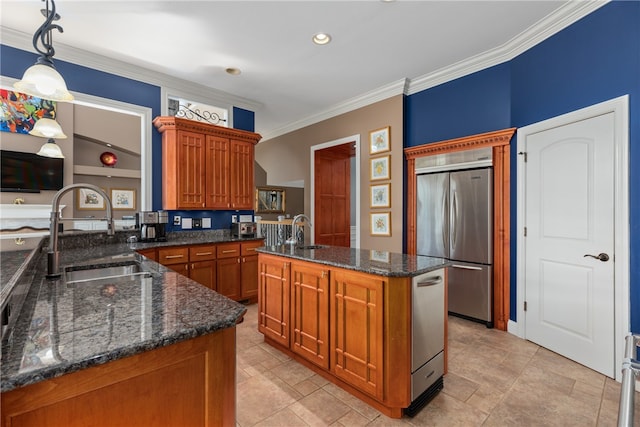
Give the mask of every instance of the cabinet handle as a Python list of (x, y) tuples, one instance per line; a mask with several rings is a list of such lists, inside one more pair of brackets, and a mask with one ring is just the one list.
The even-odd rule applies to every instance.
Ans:
[(436, 285), (442, 282), (442, 277), (440, 276), (434, 276), (436, 277), (428, 278), (423, 281), (417, 283), (417, 287), (424, 287)]
[(321, 278), (322, 278), (324, 279), (326, 275), (326, 271), (323, 270), (321, 274)]
[(224, 254), (229, 253), (233, 253), (237, 251), (238, 250), (233, 249), (235, 250), (223, 250), (222, 253)]
[(239, 257), (237, 260), (237, 263), (240, 263), (241, 261)]
[(212, 252), (200, 252), (196, 253), (196, 256), (199, 256), (212, 255)]
[(184, 256), (182, 255), (168, 255), (164, 257), (166, 258), (164, 259), (172, 259), (181, 258)]

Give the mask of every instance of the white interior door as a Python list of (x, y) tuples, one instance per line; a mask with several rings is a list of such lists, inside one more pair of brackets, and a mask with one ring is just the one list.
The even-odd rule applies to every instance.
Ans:
[(546, 129), (526, 136), (524, 150), (527, 156), (525, 166), (525, 219), (526, 235), (524, 239), (525, 259), (525, 330), (526, 338), (608, 376), (615, 377), (615, 364), (614, 199), (614, 112)]

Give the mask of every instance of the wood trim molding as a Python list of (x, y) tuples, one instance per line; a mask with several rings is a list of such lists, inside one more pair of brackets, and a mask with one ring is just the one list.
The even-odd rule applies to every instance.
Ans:
[(181, 130), (217, 136), (251, 143), (255, 145), (259, 142), (262, 136), (256, 133), (237, 129), (224, 127), (192, 120), (170, 116), (158, 116), (153, 121), (154, 126), (162, 133), (168, 130)]
[(459, 151), (489, 147), (493, 147), (494, 197), (494, 271), (493, 284), (494, 326), (498, 329), (506, 331), (509, 318), (510, 286), (510, 142), (517, 128), (509, 128), (497, 131), (474, 135), (411, 147), (404, 150), (407, 163), (407, 246), (406, 253), (415, 255), (417, 250), (416, 222), (417, 220), (415, 159), (422, 157)]
[(425, 156), (481, 148), (508, 145), (512, 137), (515, 132), (516, 128), (509, 128), (503, 130), (474, 135), (432, 143), (425, 144), (418, 146), (405, 149), (405, 156), (407, 160)]

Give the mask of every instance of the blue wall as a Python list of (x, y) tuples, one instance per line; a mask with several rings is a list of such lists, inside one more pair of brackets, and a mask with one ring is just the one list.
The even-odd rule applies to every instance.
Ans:
[[(415, 94), (408, 97), (406, 116), (406, 146), (412, 146), (510, 127), (521, 127), (623, 95), (629, 94), (629, 146), (630, 165), (640, 163), (640, 2), (615, 1), (606, 5), (557, 34), (508, 62)], [(640, 333), (640, 270), (634, 267), (640, 264), (640, 171), (630, 166), (630, 293), (631, 331)], [(512, 222), (512, 236), (516, 236), (516, 138), (512, 142), (511, 200)], [(511, 319), (516, 321), (516, 240), (511, 241)]]
[[(77, 92), (151, 108), (153, 118), (161, 114), (161, 87), (99, 71), (74, 64), (54, 59), (56, 69), (63, 75), (69, 90)], [(20, 79), (27, 68), (35, 63), (37, 58), (36, 54), (17, 49), (0, 44), (0, 75)], [(154, 210), (162, 209), (162, 147), (161, 134), (154, 128), (152, 134), (152, 205)], [(188, 216), (196, 219), (206, 216), (213, 217), (212, 223), (214, 228), (222, 228), (229, 227), (231, 214), (237, 211), (197, 211)], [(242, 130), (254, 131), (254, 112), (234, 107), (234, 126)]]
[(481, 133), (510, 127), (510, 71), (509, 64), (501, 64), (415, 94), (406, 98), (405, 107), (405, 146), (408, 147)]

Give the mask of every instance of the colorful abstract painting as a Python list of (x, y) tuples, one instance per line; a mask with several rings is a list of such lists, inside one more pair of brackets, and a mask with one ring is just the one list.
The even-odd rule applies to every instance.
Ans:
[(0, 131), (16, 133), (27, 134), (34, 126), (36, 121), (42, 117), (55, 118), (55, 101), (47, 100), (16, 92), (0, 89)]

